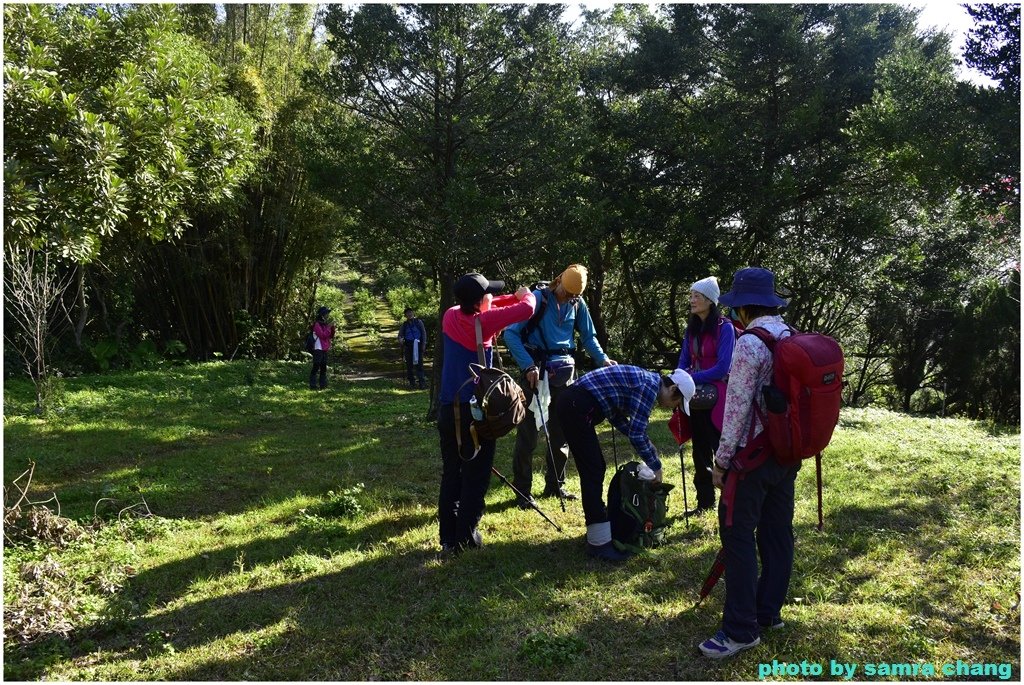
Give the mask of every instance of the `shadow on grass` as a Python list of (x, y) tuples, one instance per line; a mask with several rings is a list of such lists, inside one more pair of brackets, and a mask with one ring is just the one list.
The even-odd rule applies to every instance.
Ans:
[(173, 601), (185, 595), (195, 581), (223, 576), (237, 571), (238, 560), (243, 560), (245, 566), (254, 567), (287, 560), (300, 550), (319, 556), (337, 554), (367, 546), (402, 535), (408, 530), (426, 525), (433, 517), (432, 512), (386, 519), (356, 528), (357, 522), (334, 520), (327, 525), (315, 528), (300, 528), (285, 536), (259, 539), (247, 544), (222, 548), (158, 566), (148, 570), (131, 579), (127, 591), (140, 605), (144, 611)]
[[(154, 513), (172, 518), (243, 512), (259, 503), (283, 499), (300, 491), (317, 494), (348, 484), (380, 478), (398, 484), (430, 470), (438, 450), (435, 429), (410, 412), (409, 400), (386, 381), (355, 383), (333, 381), (326, 392), (311, 394), (304, 384), (304, 364), (254, 364), (249, 384), (245, 370), (229, 364), (200, 365), (165, 371), (68, 380), (68, 414), (41, 427), (23, 421), (5, 424), (5, 479), (9, 481), (24, 469), (29, 460), (37, 461), (33, 494), (43, 500), (53, 491), (59, 491), (64, 514), (77, 518), (91, 517), (97, 499), (111, 497), (133, 504), (141, 491)], [(20, 384), (14, 394), (27, 396), (28, 384)], [(103, 400), (90, 405), (96, 393)]]
[[(243, 655), (174, 667), (158, 674), (161, 679), (182, 680), (256, 679), (261, 680), (344, 680), (425, 678), (416, 663), (429, 657), (429, 679), (456, 680), (467, 677), (464, 648), (471, 650), (474, 642), (487, 641), (495, 620), (502, 625), (527, 625), (536, 619), (553, 591), (581, 572), (613, 572), (597, 562), (579, 561), (580, 541), (562, 539), (545, 544), (501, 543), (442, 561), (434, 551), (413, 548), (373, 557), (337, 572), (271, 587), (253, 589), (188, 604), (126, 624), (97, 625), (83, 631), (80, 637), (99, 642), (103, 661), (144, 660), (169, 649), (180, 652), (221, 640), (243, 639)], [(301, 535), (247, 548), (246, 558), (255, 558), (276, 548), (301, 545)], [(165, 573), (170, 577), (182, 569), (166, 569), (134, 580), (132, 586), (160, 584)], [(187, 560), (188, 572), (202, 572), (204, 562)], [(224, 550), (216, 560), (222, 567), (236, 550)], [(147, 644), (147, 636), (160, 635), (160, 645)]]

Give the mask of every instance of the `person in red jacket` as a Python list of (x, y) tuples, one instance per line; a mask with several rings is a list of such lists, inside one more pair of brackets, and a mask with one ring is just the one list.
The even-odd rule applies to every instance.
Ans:
[[(311, 390), (325, 389), (327, 385), (327, 353), (331, 345), (331, 341), (335, 335), (335, 326), (327, 321), (327, 317), (331, 310), (325, 306), (318, 308), (316, 319), (312, 326), (312, 330), (314, 334), (313, 365), (310, 375), (309, 384)], [(317, 377), (319, 373), (319, 386), (317, 386)]]
[[(534, 312), (535, 297), (528, 288), (520, 287), (514, 295), (492, 296), (504, 289), (504, 281), (490, 281), (477, 272), (460, 277), (452, 289), (459, 304), (448, 309), (442, 319), (443, 360), (439, 401), (438, 426), (442, 464), (438, 511), (440, 543), (444, 552), (455, 552), (482, 545), (482, 537), (476, 527), (484, 511), (484, 498), (489, 486), (496, 445), (496, 440), (480, 440), (480, 450), (474, 455), (474, 441), (470, 433), (472, 384), (465, 383), (471, 376), (469, 364), (478, 362), (475, 321), (480, 320), (486, 363), (491, 364), (494, 337), (510, 324), (528, 319)], [(454, 409), (457, 402), (460, 407), (460, 422), (457, 430)], [(461, 435), (461, 449), (456, 433), (458, 429)]]

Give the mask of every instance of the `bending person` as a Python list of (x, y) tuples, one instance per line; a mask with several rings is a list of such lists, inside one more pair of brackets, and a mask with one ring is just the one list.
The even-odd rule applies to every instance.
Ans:
[(587, 552), (590, 556), (614, 562), (628, 558), (629, 554), (618, 550), (611, 543), (611, 526), (603, 494), (606, 463), (597, 437), (596, 426), (607, 418), (614, 427), (626, 435), (639, 456), (655, 474), (655, 482), (661, 482), (662, 466), (656, 450), (647, 433), (648, 422), (655, 403), (667, 409), (672, 409), (681, 405), (688, 412), (688, 402), (693, 392), (693, 381), (686, 372), (677, 369), (670, 378), (630, 365), (614, 365), (587, 373), (561, 395), (555, 406), (579, 473), (582, 501), (587, 529)]

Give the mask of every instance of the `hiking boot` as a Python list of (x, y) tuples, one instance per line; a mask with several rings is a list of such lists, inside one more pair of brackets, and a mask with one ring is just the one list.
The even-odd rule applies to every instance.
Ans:
[(587, 555), (593, 558), (598, 559), (612, 563), (621, 563), (628, 559), (631, 555), (630, 553), (621, 551), (616, 548), (611, 541), (602, 545), (594, 545), (587, 542), (586, 549)]
[(542, 498), (556, 497), (563, 498), (566, 500), (571, 501), (578, 499), (578, 496), (574, 493), (569, 492), (562, 488), (552, 489), (547, 487), (542, 494)]
[(685, 512), (686, 516), (697, 516), (713, 510), (715, 505), (710, 505), (708, 506), (699, 506), (693, 509), (689, 510)]
[(744, 643), (735, 641), (726, 636), (724, 632), (720, 630), (716, 633), (714, 637), (710, 638), (699, 645), (699, 649), (704, 656), (714, 659), (720, 659), (730, 657), (742, 651), (757, 646), (760, 642), (760, 637), (756, 637), (752, 642)]
[(517, 498), (516, 505), (519, 509), (525, 510), (532, 509), (536, 504), (536, 500), (532, 496), (528, 498), (530, 499)]

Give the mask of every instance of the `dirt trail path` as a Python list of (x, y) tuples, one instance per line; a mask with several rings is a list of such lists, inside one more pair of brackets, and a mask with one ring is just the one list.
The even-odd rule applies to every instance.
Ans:
[[(400, 322), (394, 319), (384, 298), (374, 295), (375, 306), (372, 323), (359, 320), (359, 308), (355, 295), (359, 288), (371, 289), (372, 281), (361, 274), (373, 274), (376, 267), (372, 264), (360, 264), (344, 254), (339, 256), (339, 277), (331, 283), (343, 292), (345, 302), (343, 312), (345, 324), (340, 337), (341, 346), (340, 357), (342, 365), (339, 369), (341, 377), (351, 381), (376, 380), (389, 377), (405, 388), (405, 368), (397, 338)], [(430, 377), (429, 359), (424, 371)]]

